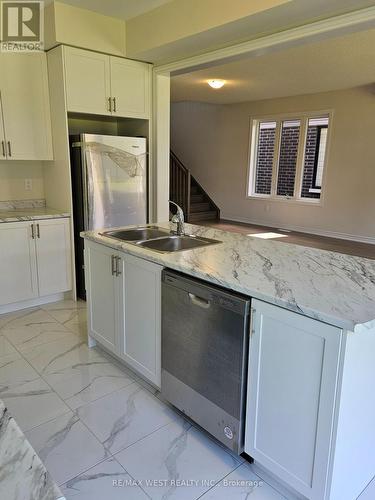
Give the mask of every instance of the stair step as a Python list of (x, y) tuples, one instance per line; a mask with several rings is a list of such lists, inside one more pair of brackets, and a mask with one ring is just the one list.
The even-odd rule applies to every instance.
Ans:
[(195, 222), (201, 220), (213, 219), (217, 219), (218, 217), (217, 211), (213, 210), (210, 210), (212, 211), (191, 213), (189, 217), (189, 222)]
[(204, 202), (205, 198), (203, 194), (191, 194), (191, 203), (197, 203)]
[(191, 213), (204, 212), (210, 211), (210, 204), (207, 202), (203, 202), (199, 203), (191, 203), (190, 208)]

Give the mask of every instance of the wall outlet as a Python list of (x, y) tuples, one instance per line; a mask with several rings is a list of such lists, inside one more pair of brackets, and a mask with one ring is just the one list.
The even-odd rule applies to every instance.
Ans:
[(31, 191), (32, 189), (32, 179), (25, 179), (24, 183), (25, 187), (26, 192), (27, 191)]

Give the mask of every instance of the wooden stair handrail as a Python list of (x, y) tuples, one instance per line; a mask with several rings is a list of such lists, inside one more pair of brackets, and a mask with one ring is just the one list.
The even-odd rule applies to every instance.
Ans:
[(190, 212), (190, 198), (191, 176), (190, 172), (183, 164), (175, 154), (171, 150), (170, 155), (170, 169), (171, 173), (170, 178), (170, 198), (181, 207), (184, 213), (185, 219), (188, 223)]

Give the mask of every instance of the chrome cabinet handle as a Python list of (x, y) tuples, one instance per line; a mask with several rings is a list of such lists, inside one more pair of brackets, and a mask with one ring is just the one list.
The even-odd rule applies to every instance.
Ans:
[(2, 153), (5, 158), (6, 156), (5, 142), (3, 139), (2, 141)]
[(120, 269), (120, 267), (121, 257), (116, 256), (116, 275), (117, 277), (121, 275), (122, 273)]
[(111, 97), (108, 97), (108, 108), (109, 112), (112, 112), (112, 102)]
[(37, 238), (40, 239), (40, 227), (38, 222), (36, 226), (37, 226)]
[(115, 276), (116, 274), (116, 257), (115, 255), (111, 255), (111, 270), (112, 276)]
[(9, 156), (10, 157), (12, 156), (11, 145), (10, 141), (7, 141), (8, 146), (8, 150)]
[(31, 235), (32, 239), (35, 239), (34, 224), (31, 224)]
[(211, 306), (210, 301), (209, 301), (194, 294), (190, 293), (188, 293), (189, 298), (192, 303), (197, 306), (207, 309)]
[(114, 97), (113, 100), (113, 111), (115, 112), (117, 111), (116, 102), (116, 97)]

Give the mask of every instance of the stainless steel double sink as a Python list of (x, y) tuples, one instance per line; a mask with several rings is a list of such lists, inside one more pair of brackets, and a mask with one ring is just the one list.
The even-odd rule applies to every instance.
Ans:
[(168, 253), (193, 249), (199, 247), (222, 243), (218, 240), (210, 239), (193, 235), (178, 235), (164, 228), (156, 226), (145, 226), (143, 227), (137, 227), (129, 229), (111, 230), (101, 233), (102, 235), (129, 243), (157, 252)]

